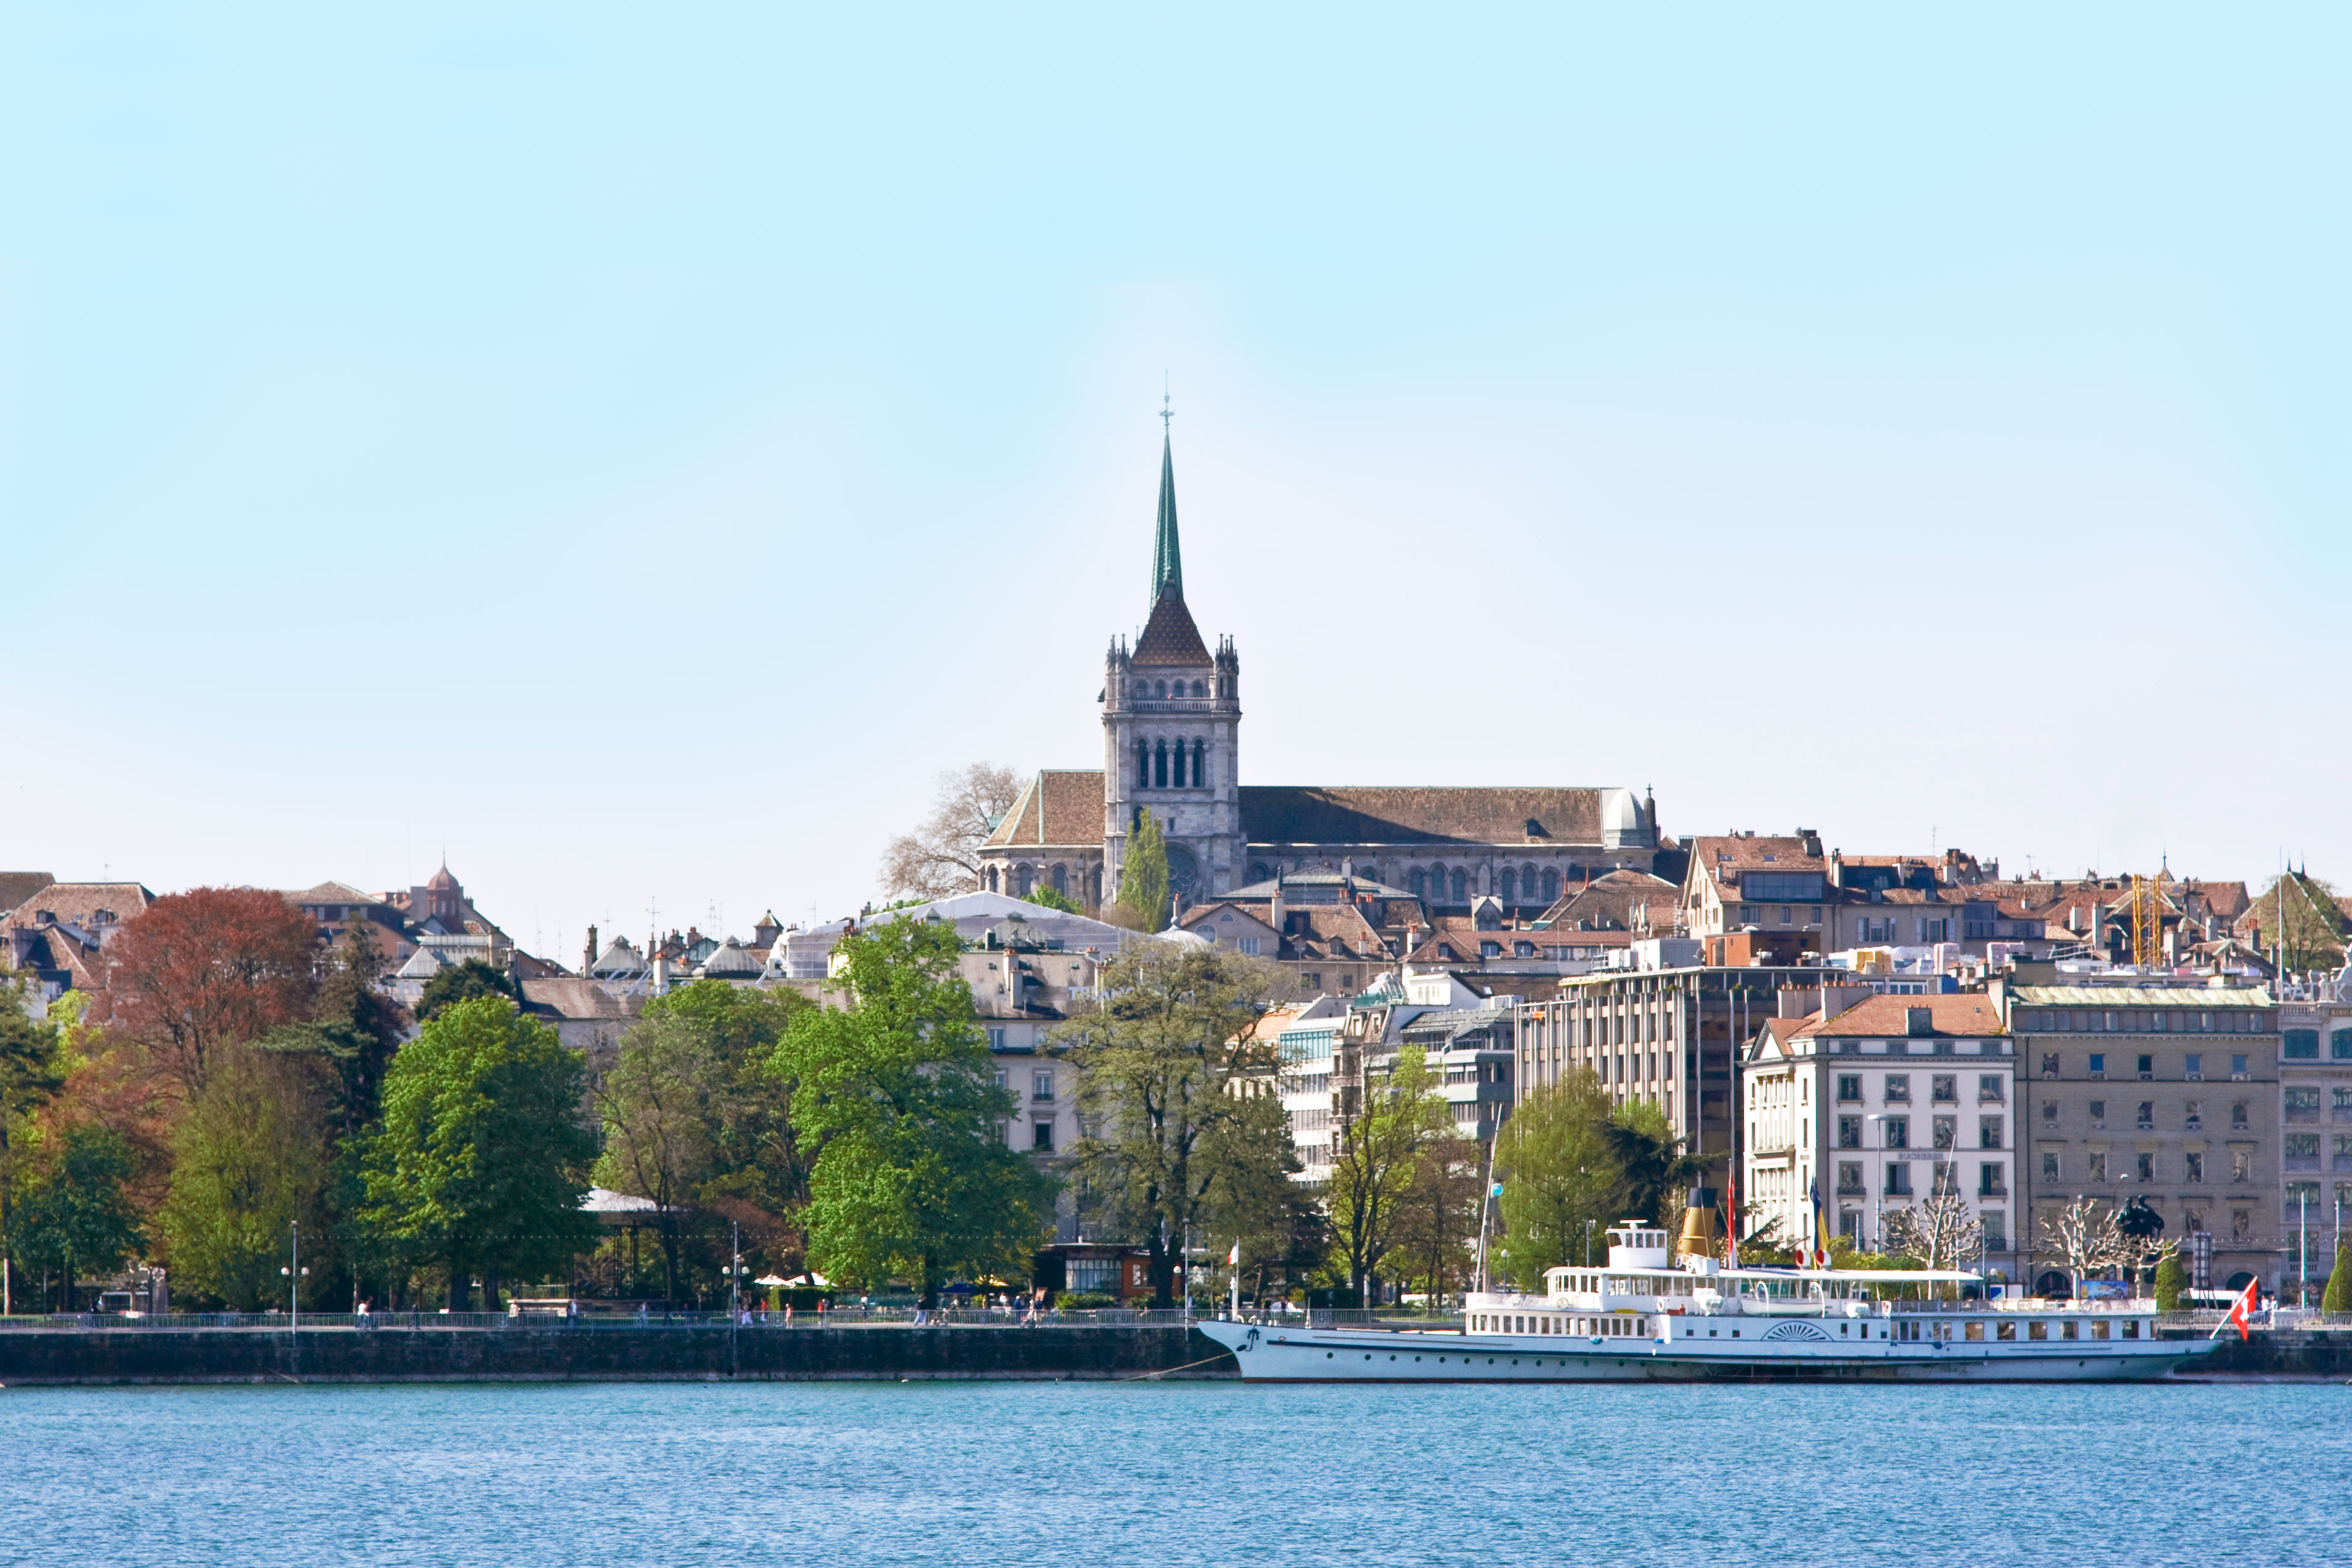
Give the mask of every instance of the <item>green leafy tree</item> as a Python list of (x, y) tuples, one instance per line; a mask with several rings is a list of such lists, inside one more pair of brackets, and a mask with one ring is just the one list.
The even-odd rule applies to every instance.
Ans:
[(1497, 1138), (1495, 1173), (1505, 1187), (1500, 1205), (1507, 1239), (1498, 1255), (1507, 1277), (1523, 1289), (1539, 1289), (1546, 1269), (1581, 1261), (1590, 1237), (1612, 1222), (1626, 1191), (1626, 1174), (1618, 1154), (1609, 1096), (1591, 1068), (1578, 1068), (1556, 1086), (1538, 1089), (1520, 1101)]
[(1118, 902), (1129, 925), (1153, 933), (1166, 928), (1170, 920), (1171, 879), (1163, 836), (1156, 816), (1145, 809), (1129, 837), (1119, 879)]
[(482, 959), (470, 958), (455, 966), (446, 966), (432, 976), (422, 989), (415, 1015), (419, 1024), (429, 1022), (444, 1010), (458, 1003), (484, 996), (499, 996), (519, 1005), (522, 999), (519, 986), (506, 972)]
[[(332, 1135), (337, 1144), (356, 1136), (381, 1115), (383, 1079), (405, 1033), (408, 1020), (404, 1009), (379, 988), (390, 964), (372, 936), (369, 922), (355, 923), (346, 942), (331, 952), (308, 1021), (279, 1026), (255, 1042), (265, 1052), (317, 1058), (331, 1068), (336, 1082), (331, 1110)], [(500, 973), (478, 961), (467, 961), (502, 980)], [(426, 987), (454, 973), (463, 970), (440, 972)]]
[(2347, 922), (2331, 883), (2294, 870), (2273, 878), (2252, 900), (2252, 918), (2263, 926), (2263, 946), (2272, 950), (2286, 971), (2297, 973), (2338, 966), (2345, 961)]
[(954, 1277), (1025, 1276), (1030, 1252), (1047, 1232), (1050, 1184), (1028, 1159), (1006, 1146), (999, 1128), (1014, 1109), (1011, 1095), (999, 1086), (969, 988), (959, 973), (960, 947), (951, 927), (899, 918), (845, 939), (838, 949), (845, 1006), (807, 1010), (793, 1017), (772, 1058), (772, 1068), (791, 1090), (791, 1123), (799, 1148), (814, 1152), (805, 1216), (810, 1260), (830, 1276), (871, 1284), (910, 1279), (928, 1305)]
[[(2322, 1311), (2331, 1314), (2352, 1313), (2352, 1242), (2339, 1242), (2332, 1269), (2323, 1294)], [(2173, 1261), (2177, 1264), (2177, 1254)]]
[(305, 1265), (320, 1279), (332, 1265), (326, 1211), (331, 1089), (329, 1068), (316, 1059), (233, 1047), (217, 1054), (205, 1088), (176, 1131), (170, 1192), (156, 1217), (170, 1249), (174, 1284), (242, 1311), (287, 1301), (281, 1266), (287, 1264), (292, 1224), (303, 1224)]
[(752, 1256), (782, 1268), (792, 1260), (784, 1249), (798, 1235), (789, 1216), (806, 1197), (807, 1171), (790, 1125), (788, 1084), (769, 1070), (769, 1061), (794, 1016), (814, 1006), (795, 992), (765, 992), (706, 979), (674, 991), (648, 1004), (645, 1019), (630, 1032), (595, 1095), (605, 1139), (593, 1173), (598, 1184), (651, 1199), (658, 1205), (654, 1223), (663, 1248), (665, 1296), (679, 1300), (683, 1250), (688, 1241), (686, 1209), (741, 1224)]
[(1369, 1075), (1362, 1107), (1339, 1131), (1325, 1198), (1334, 1239), (1333, 1268), (1343, 1273), (1359, 1301), (1396, 1243), (1416, 1178), (1430, 1152), (1455, 1135), (1447, 1105), (1436, 1091), (1437, 1079), (1420, 1047), (1401, 1047), (1386, 1076)]
[[(2180, 1298), (2187, 1286), (2187, 1273), (2177, 1247), (2168, 1250), (2157, 1268), (2154, 1282), (2155, 1298), (2159, 1310), (2170, 1312), (2179, 1310)], [(2339, 1255), (2338, 1269), (2340, 1273), (2343, 1265)]]
[(1084, 914), (1086, 910), (1076, 900), (1041, 879), (1028, 894), (1020, 895), (1024, 901), (1045, 908), (1066, 913)]
[(1222, 1184), (1237, 1202), (1247, 1193), (1264, 1197), (1275, 1179), (1287, 1180), (1288, 1131), (1232, 1090), (1236, 1078), (1273, 1068), (1272, 1050), (1253, 1037), (1282, 978), (1272, 965), (1198, 944), (1140, 942), (1105, 966), (1097, 978), (1103, 1004), (1053, 1035), (1050, 1047), (1076, 1068), (1078, 1109), (1087, 1132), (1075, 1146), (1075, 1171), (1083, 1180), (1091, 1233), (1124, 1237), (1147, 1251), (1155, 1300), (1164, 1306), (1175, 1298), (1181, 1246), (1188, 1232), (1200, 1243), (1209, 1239), (1213, 1189)]
[(1484, 1150), (1478, 1141), (1452, 1136), (1439, 1139), (1423, 1153), (1400, 1208), (1395, 1247), (1399, 1281), (1415, 1281), (1433, 1296), (1442, 1296), (1463, 1288), (1474, 1266)]
[(36, 1118), (66, 1084), (60, 1033), (55, 1025), (28, 1012), (29, 987), (21, 976), (0, 977), (0, 1269), (6, 1269), (5, 1289), (13, 1296), (15, 1244), (17, 1232), (16, 1193), (35, 1147)]
[(520, 1015), (503, 996), (483, 996), (454, 1003), (439, 1012), (394, 1058), (386, 1077), (383, 1121), (358, 1146), (362, 1195), (358, 1222), (415, 1258), (446, 1266), (452, 1310), (468, 1310), (473, 1271), (482, 1272), (489, 1309), (497, 1310), (500, 1279), (561, 1268), (572, 1255), (594, 1246), (599, 1227), (579, 1208), (596, 1138), (579, 1120), (586, 1084), (584, 1065), (547, 1026)]
[(1685, 1192), (1704, 1183), (1711, 1169), (1722, 1163), (1726, 1156), (1696, 1156), (1681, 1152), (1683, 1141), (1674, 1133), (1664, 1109), (1650, 1100), (1632, 1100), (1612, 1110), (1603, 1131), (1622, 1173), (1622, 1185), (1614, 1205), (1617, 1217), (1634, 1217), (1665, 1224), (1671, 1216), (1678, 1221)]
[(19, 1243), (26, 1266), (56, 1271), (62, 1280), (65, 1310), (75, 1310), (76, 1281), (82, 1275), (109, 1273), (120, 1268), (144, 1243), (143, 1231), (126, 1188), (134, 1169), (130, 1150), (121, 1135), (95, 1125), (77, 1124), (65, 1127), (21, 1200), (18, 1220)]
[(1239, 1096), (1233, 1114), (1212, 1124), (1202, 1140), (1196, 1163), (1206, 1174), (1200, 1223), (1219, 1257), (1236, 1243), (1242, 1251), (1240, 1269), (1247, 1292), (1258, 1300), (1266, 1300), (1274, 1281), (1300, 1281), (1323, 1266), (1328, 1250), (1328, 1232), (1316, 1198), (1294, 1179), (1301, 1168), (1291, 1144), (1288, 1116), (1276, 1095), (1260, 1093)]

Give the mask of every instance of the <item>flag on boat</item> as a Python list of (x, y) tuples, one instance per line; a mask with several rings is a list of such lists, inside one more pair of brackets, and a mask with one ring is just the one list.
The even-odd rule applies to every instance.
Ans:
[(2259, 1279), (2250, 1282), (2228, 1314), (2225, 1326), (2235, 1326), (2239, 1331), (2242, 1341), (2250, 1338), (2249, 1319), (2258, 1303)]

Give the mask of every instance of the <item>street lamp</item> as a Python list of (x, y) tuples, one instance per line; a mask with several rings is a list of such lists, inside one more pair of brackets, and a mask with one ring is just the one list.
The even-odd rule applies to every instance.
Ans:
[(299, 1286), (300, 1278), (307, 1277), (308, 1269), (299, 1264), (299, 1221), (291, 1222), (291, 1259), (289, 1266), (281, 1266), (280, 1272), (289, 1282), (289, 1318), (292, 1329), (299, 1332)]

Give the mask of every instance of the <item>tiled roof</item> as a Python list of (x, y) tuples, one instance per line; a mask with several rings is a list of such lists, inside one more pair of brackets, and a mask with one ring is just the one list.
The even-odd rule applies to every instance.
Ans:
[(1002, 822), (985, 841), (983, 847), (1098, 847), (1103, 840), (1105, 824), (1103, 773), (1099, 770), (1044, 770), (1033, 776)]
[(338, 881), (330, 880), (307, 889), (288, 892), (284, 895), (289, 901), (299, 905), (320, 904), (348, 904), (374, 905), (383, 902), (380, 898)]
[(1553, 930), (1574, 929), (1578, 921), (1590, 921), (1595, 930), (1630, 929), (1638, 910), (1646, 904), (1654, 933), (1672, 934), (1678, 889), (1675, 884), (1647, 873), (1621, 868), (1571, 888), (1539, 918)]
[(2126, 984), (2100, 984), (2095, 983), (2052, 986), (2020, 986), (2014, 994), (2022, 1005), (2060, 1007), (2155, 1007), (2193, 1009), (2230, 1006), (2268, 1007), (2273, 1004), (2268, 991), (2260, 987), (2210, 987), (2202, 984), (2173, 987), (2147, 986)]
[(565, 1018), (624, 1018), (635, 1016), (642, 1009), (642, 999), (618, 997), (593, 981), (579, 976), (545, 979), (525, 979), (521, 983), (527, 1011)]
[(98, 910), (110, 910), (120, 921), (130, 921), (154, 900), (155, 894), (136, 882), (68, 883), (51, 882), (16, 905), (11, 917), (30, 922), (37, 910), (52, 911), (59, 921), (87, 925)]
[(0, 916), (11, 912), (34, 894), (54, 883), (53, 875), (44, 872), (0, 872)]
[(1320, 844), (1412, 845), (1557, 844), (1588, 846), (1601, 842), (1601, 789), (1569, 787), (1244, 786), (1239, 788), (1244, 837), (1253, 845)]
[(1911, 1009), (1927, 1007), (1932, 1014), (1932, 1033), (1937, 1036), (1978, 1037), (1999, 1036), (2007, 1032), (2000, 1013), (1986, 996), (1975, 994), (1950, 995), (1872, 995), (1826, 1020), (1811, 1022), (1797, 1034), (1808, 1036), (1900, 1037), (1908, 1035), (1908, 1016)]
[(1721, 888), (1727, 878), (1751, 871), (1776, 873), (1815, 873), (1826, 878), (1828, 867), (1825, 856), (1807, 853), (1808, 840), (1793, 837), (1743, 836), (1699, 837), (1689, 841), (1693, 866)]
[(1134, 665), (1208, 667), (1213, 661), (1179, 592), (1165, 592), (1159, 597), (1129, 658)]

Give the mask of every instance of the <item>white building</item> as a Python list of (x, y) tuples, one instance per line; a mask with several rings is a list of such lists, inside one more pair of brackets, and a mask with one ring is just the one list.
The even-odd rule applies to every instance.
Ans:
[(1986, 1230), (1985, 1267), (2018, 1279), (2014, 1106), (2017, 1099), (2013, 1047), (1995, 1002), (1983, 994), (1881, 995), (1860, 986), (1784, 989), (1780, 1012), (1742, 1053), (1740, 1200), (1759, 1205), (1749, 1230), (1775, 1219), (1779, 1242), (1819, 1249), (1839, 1236), (1868, 1250), (1883, 1245), (1888, 1216), (1940, 1190), (1962, 1195)]

